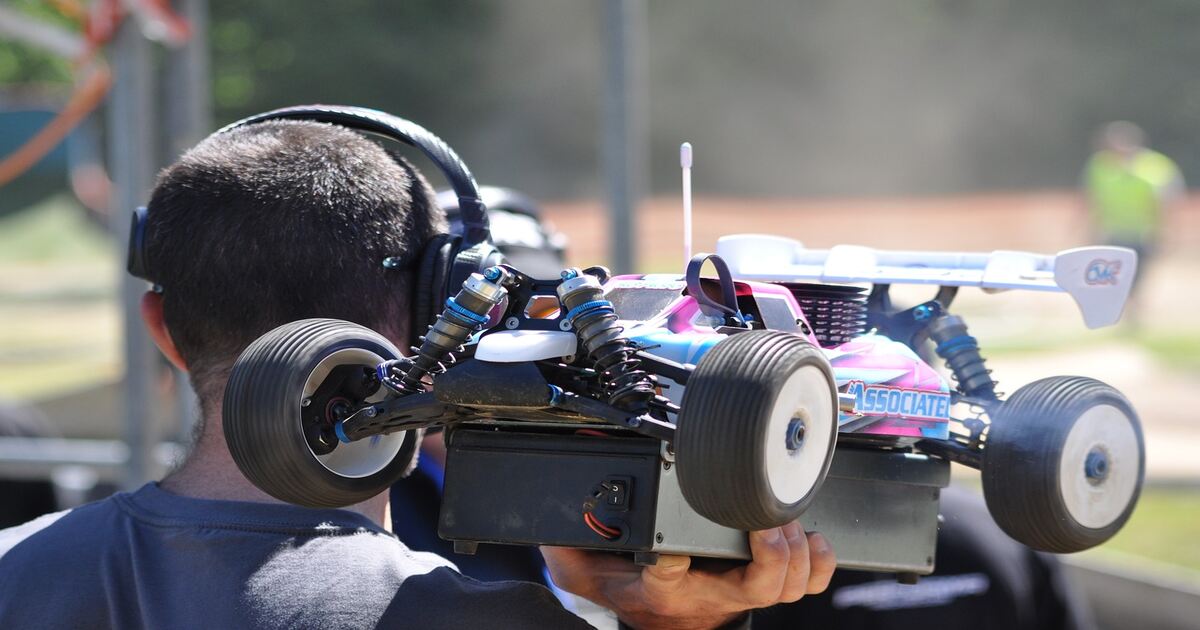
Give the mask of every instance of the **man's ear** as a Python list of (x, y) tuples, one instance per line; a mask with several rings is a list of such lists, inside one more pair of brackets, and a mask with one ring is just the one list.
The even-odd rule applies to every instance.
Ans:
[(176, 367), (182, 371), (187, 372), (187, 366), (182, 356), (173, 341), (163, 319), (163, 308), (162, 295), (152, 291), (147, 291), (142, 297), (140, 304), (140, 313), (151, 338), (163, 355)]

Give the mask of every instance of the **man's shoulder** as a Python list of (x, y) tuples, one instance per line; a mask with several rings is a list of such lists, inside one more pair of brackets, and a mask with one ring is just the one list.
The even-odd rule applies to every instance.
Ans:
[(104, 613), (102, 589), (104, 558), (108, 551), (103, 543), (110, 528), (109, 523), (119, 511), (110, 498), (70, 510), (48, 514), (21, 525), (0, 531), (0, 627), (24, 627), (65, 628), (78, 626), (81, 619), (92, 619), (94, 627), (105, 627), (98, 616)]
[(47, 514), (23, 524), (0, 530), (0, 565), (9, 564), (26, 556), (29, 551), (38, 550), (37, 557), (44, 558), (49, 554), (65, 554), (76, 561), (80, 559), (77, 554), (95, 549), (94, 541), (103, 536), (109, 522), (121, 512), (112, 497), (68, 510)]
[(1145, 149), (1139, 156), (1139, 165), (1140, 169), (1146, 171), (1146, 175), (1157, 183), (1164, 183), (1178, 174), (1178, 167), (1174, 161), (1164, 154), (1150, 149)]
[(10, 550), (30, 537), (46, 529), (71, 512), (71, 509), (58, 512), (46, 514), (23, 524), (0, 530), (0, 560), (4, 557)]
[[(217, 626), (239, 620), (261, 627), (290, 627), (298, 619), (324, 619), (329, 627), (364, 627), (382, 624), (394, 627), (473, 627), (496, 622), (531, 628), (586, 627), (540, 585), (516, 582), (484, 583), (460, 575), (449, 561), (434, 554), (410, 550), (393, 536), (354, 514), (265, 505), (252, 506), (221, 502), (198, 502), (168, 495), (153, 487), (44, 517), (0, 533), (0, 597), (0, 626), (58, 624), (67, 628), (80, 619), (119, 615), (130, 626), (153, 619), (208, 618)], [(50, 605), (30, 605), (41, 598)], [(226, 602), (214, 608), (208, 602)]]

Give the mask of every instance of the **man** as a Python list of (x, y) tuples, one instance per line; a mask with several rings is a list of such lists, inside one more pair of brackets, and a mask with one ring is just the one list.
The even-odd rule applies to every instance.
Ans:
[[(339, 318), (371, 327), (406, 346), (414, 271), (382, 267), (384, 257), (413, 261), (424, 242), (444, 226), (427, 184), (411, 166), (349, 130), (309, 122), (276, 121), (239, 128), (207, 138), (161, 175), (149, 205), (147, 250), (162, 291), (145, 293), (140, 310), (151, 336), (166, 357), (189, 374), (202, 408), (195, 448), (183, 465), (160, 483), (0, 532), (0, 627), (265, 627), (514, 627), (567, 628), (584, 624), (564, 610), (544, 587), (526, 583), (481, 583), (462, 576), (443, 557), (409, 550), (386, 530), (387, 496), (378, 496), (344, 510), (313, 510), (279, 503), (255, 488), (234, 465), (221, 432), (221, 402), (229, 371), (238, 354), (258, 336), (283, 323), (306, 317)], [(822, 591), (833, 573), (833, 554), (825, 540), (794, 525), (750, 534), (754, 562), (721, 575), (689, 570), (688, 558), (670, 558), (644, 571), (623, 559), (567, 550), (547, 553), (558, 584), (610, 608), (634, 627), (715, 627), (745, 619), (744, 611)]]
[(1108, 123), (1098, 132), (1096, 140), (1097, 152), (1090, 158), (1083, 175), (1083, 185), (1089, 212), (1096, 238), (1105, 243), (1134, 249), (1138, 255), (1138, 267), (1133, 290), (1139, 287), (1136, 277), (1141, 277), (1157, 248), (1166, 214), (1171, 207), (1180, 201), (1185, 191), (1185, 184), (1178, 168), (1170, 158), (1146, 147), (1144, 133), (1136, 124), (1123, 121)]

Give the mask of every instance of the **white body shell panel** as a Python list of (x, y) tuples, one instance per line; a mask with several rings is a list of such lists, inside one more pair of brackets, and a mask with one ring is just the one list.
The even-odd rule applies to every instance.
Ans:
[(512, 330), (495, 332), (481, 337), (476, 348), (475, 358), (496, 363), (516, 363), (549, 359), (569, 356), (575, 353), (578, 341), (574, 332), (535, 330)]

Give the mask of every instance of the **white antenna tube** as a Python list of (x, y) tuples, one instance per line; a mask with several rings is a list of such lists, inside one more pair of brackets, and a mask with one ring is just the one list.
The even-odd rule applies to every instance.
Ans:
[(680, 163), (682, 171), (683, 219), (684, 241), (684, 260), (685, 268), (692, 256), (692, 195), (691, 174), (693, 162), (692, 145), (688, 142), (683, 142), (680, 148)]

